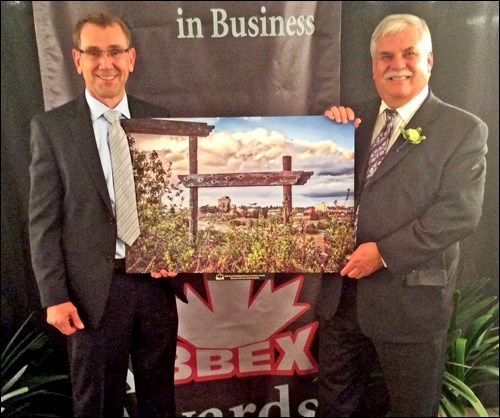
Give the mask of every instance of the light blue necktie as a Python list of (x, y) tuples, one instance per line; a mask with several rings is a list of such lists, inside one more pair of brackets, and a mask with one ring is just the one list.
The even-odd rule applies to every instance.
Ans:
[(120, 123), (120, 112), (114, 110), (110, 110), (104, 113), (104, 116), (112, 125), (109, 132), (109, 146), (111, 157), (115, 198), (115, 209), (118, 237), (128, 245), (132, 245), (138, 237), (140, 233), (133, 173), (131, 158), (127, 137)]

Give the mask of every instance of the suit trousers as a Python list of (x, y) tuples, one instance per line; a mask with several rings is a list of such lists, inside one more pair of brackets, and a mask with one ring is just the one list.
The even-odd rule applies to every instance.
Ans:
[(108, 300), (99, 328), (85, 328), (68, 337), (68, 343), (73, 396), (74, 416), (98, 417), (102, 416), (115, 417), (124, 415), (127, 386), (126, 382), (130, 359), (133, 370), (136, 394), (138, 415), (145, 417), (175, 416), (174, 373), (178, 324), (177, 307), (174, 293), (163, 279), (154, 279), (145, 274), (130, 274), (114, 271)]
[[(367, 337), (362, 331), (357, 320), (356, 295), (357, 280), (343, 278), (342, 294), (339, 307), (335, 315), (329, 319), (324, 318), (320, 319), (319, 333), (318, 416), (327, 417), (346, 417), (353, 416), (366, 392), (370, 379), (370, 375), (376, 365), (380, 364), (389, 394), (391, 411), (389, 415), (409, 417), (437, 416), (440, 398), (446, 353), (446, 336), (432, 338), (423, 342), (409, 343), (399, 343), (396, 336), (387, 340)], [(390, 318), (380, 318), (381, 321), (390, 321)], [(367, 278), (359, 280), (371, 280)]]

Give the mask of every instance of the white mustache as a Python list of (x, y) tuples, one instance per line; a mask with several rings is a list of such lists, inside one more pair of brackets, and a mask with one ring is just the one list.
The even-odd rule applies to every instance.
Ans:
[(386, 79), (398, 77), (409, 77), (413, 76), (413, 72), (409, 70), (404, 70), (400, 71), (390, 71), (386, 73), (385, 72), (384, 79)]

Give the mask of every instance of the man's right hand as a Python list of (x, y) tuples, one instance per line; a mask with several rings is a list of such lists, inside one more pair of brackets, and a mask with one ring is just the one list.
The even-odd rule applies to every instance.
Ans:
[(176, 276), (177, 274), (177, 272), (172, 272), (168, 271), (165, 269), (160, 269), (159, 271), (155, 271), (151, 272), (151, 277), (156, 278), (154, 279), (165, 278), (172, 278)]
[(345, 124), (351, 121), (353, 121), (355, 129), (359, 126), (361, 122), (361, 118), (355, 118), (354, 112), (351, 108), (342, 106), (333, 106), (324, 112), (324, 115), (330, 119), (336, 121), (336, 122)]
[(47, 309), (47, 322), (58, 329), (62, 333), (66, 335), (70, 335), (74, 333), (78, 330), (84, 328), (84, 325), (79, 316), (76, 307), (70, 302), (66, 302), (61, 304), (50, 306)]

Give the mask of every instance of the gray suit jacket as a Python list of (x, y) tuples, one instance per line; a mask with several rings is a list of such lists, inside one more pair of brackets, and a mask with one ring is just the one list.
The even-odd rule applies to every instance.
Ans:
[[(355, 134), (355, 185), (356, 203), (359, 207), (356, 241), (358, 245), (365, 242), (376, 242), (379, 250), (388, 267), (357, 281), (357, 306), (358, 320), (363, 332), (370, 337), (402, 342), (421, 341), (447, 332), (452, 308), (451, 300), (459, 270), (459, 241), (474, 231), (480, 219), (484, 191), (488, 129), (486, 125), (475, 116), (441, 101), (431, 93), (405, 128), (420, 128), (427, 139), (418, 144), (410, 144), (400, 135), (371, 179), (365, 183), (365, 174), (373, 129), (380, 103), (376, 100), (354, 109), (362, 121)], [(326, 317), (331, 317), (338, 307), (342, 281), (339, 277), (323, 277), (320, 313)]]
[[(88, 106), (83, 93), (80, 97), (58, 108), (34, 117), (31, 124), (31, 143), (32, 161), (30, 166), (31, 184), (29, 208), (29, 226), (32, 263), (40, 294), (42, 306), (45, 307), (69, 301), (75, 303), (83, 322), (95, 327), (99, 324), (108, 296), (112, 276), (117, 234), (115, 220), (97, 148)], [(131, 114), (133, 118), (158, 117), (168, 117), (168, 111), (130, 96), (128, 100)], [(165, 286), (170, 286), (165, 279)]]

